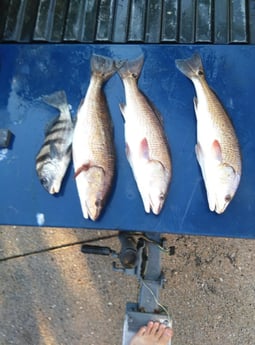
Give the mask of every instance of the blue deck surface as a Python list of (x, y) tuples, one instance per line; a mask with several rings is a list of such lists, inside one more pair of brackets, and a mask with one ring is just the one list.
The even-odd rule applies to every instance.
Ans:
[[(0, 224), (25, 225), (38, 226), (38, 215), (43, 215), (44, 220), (42, 225), (46, 226), (145, 231), (187, 234), (255, 238), (255, 69), (255, 46), (208, 46), (126, 45), (4, 45), (0, 46), (0, 128), (9, 128), (15, 135), (12, 147), (8, 150), (0, 150)], [(163, 117), (166, 133), (172, 153), (173, 175), (168, 197), (160, 215), (146, 214), (129, 166), (125, 156), (123, 120), (118, 105), (125, 100), (123, 87), (118, 75), (113, 76), (105, 86), (105, 91), (114, 125), (115, 140), (117, 152), (117, 174), (111, 197), (100, 219), (95, 222), (83, 219), (77, 193), (72, 164), (69, 169), (60, 196), (49, 195), (40, 184), (35, 171), (35, 157), (44, 139), (44, 128), (59, 112), (42, 102), (40, 96), (65, 89), (74, 117), (80, 101), (85, 95), (90, 80), (90, 59), (92, 52), (115, 58), (132, 58), (144, 53), (145, 61), (139, 84), (141, 89), (157, 107)], [(193, 106), (194, 89), (192, 83), (175, 68), (175, 59), (190, 57), (193, 52), (199, 52), (202, 58), (208, 81), (220, 98), (231, 116), (240, 143), (243, 160), (243, 172), (239, 188), (233, 200), (223, 215), (219, 215), (209, 211), (204, 185), (194, 151), (196, 140), (196, 124)]]

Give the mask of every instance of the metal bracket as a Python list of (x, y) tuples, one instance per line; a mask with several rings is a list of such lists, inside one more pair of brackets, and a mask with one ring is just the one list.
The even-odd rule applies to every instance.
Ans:
[(10, 147), (12, 143), (13, 135), (11, 131), (7, 129), (0, 129), (0, 149), (4, 148), (8, 148)]
[(168, 252), (168, 256), (174, 254), (173, 246), (167, 250), (164, 246), (164, 242), (159, 233), (151, 233), (137, 234), (125, 232), (119, 232), (119, 239), (122, 247), (119, 253), (118, 253), (108, 247), (82, 245), (82, 252), (89, 254), (110, 255), (119, 259), (120, 265), (113, 261), (113, 270), (124, 274), (136, 276), (140, 284), (140, 288), (137, 303), (127, 303), (123, 332), (123, 340), (122, 345), (128, 345), (132, 337), (138, 330), (142, 326), (147, 324), (149, 320), (155, 320), (166, 323), (170, 328), (172, 322), (166, 308), (159, 303), (159, 291), (163, 286), (165, 281), (163, 272), (161, 270), (161, 250)]

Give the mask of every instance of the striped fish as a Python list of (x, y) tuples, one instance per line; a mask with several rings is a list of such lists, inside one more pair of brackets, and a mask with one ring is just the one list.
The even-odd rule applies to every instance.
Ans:
[(44, 102), (60, 110), (59, 116), (54, 120), (46, 131), (44, 143), (36, 157), (36, 168), (37, 174), (42, 185), (50, 194), (54, 194), (60, 192), (61, 184), (71, 159), (72, 142), (73, 132), (73, 124), (67, 101), (66, 95), (64, 91), (58, 91), (50, 95), (43, 97)]

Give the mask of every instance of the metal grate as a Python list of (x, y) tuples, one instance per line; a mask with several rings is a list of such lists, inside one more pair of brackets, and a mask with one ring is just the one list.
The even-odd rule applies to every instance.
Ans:
[(255, 44), (255, 0), (114, 0), (0, 0), (0, 42), (79, 42), (132, 43), (213, 43), (218, 44), (241, 43)]

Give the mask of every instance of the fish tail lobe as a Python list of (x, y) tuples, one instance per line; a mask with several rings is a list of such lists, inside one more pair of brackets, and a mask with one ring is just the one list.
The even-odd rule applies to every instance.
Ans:
[(49, 105), (54, 107), (60, 110), (60, 111), (65, 110), (68, 108), (68, 104), (66, 94), (64, 90), (59, 90), (61, 91), (57, 91), (49, 95), (42, 96), (43, 101)]
[(133, 79), (138, 79), (140, 75), (143, 66), (144, 60), (144, 55), (141, 55), (135, 59), (131, 60), (127, 60), (120, 62), (116, 63), (119, 65), (118, 72), (118, 73), (122, 79), (124, 79), (130, 77)]
[(116, 71), (117, 68), (116, 67), (113, 59), (104, 56), (93, 54), (91, 60), (91, 70), (93, 75), (97, 75), (98, 76), (104, 81), (108, 80)]
[(179, 59), (175, 60), (176, 67), (187, 77), (191, 79), (196, 77), (200, 77), (204, 76), (204, 71), (200, 55), (198, 54), (194, 54), (191, 58), (185, 59)]

